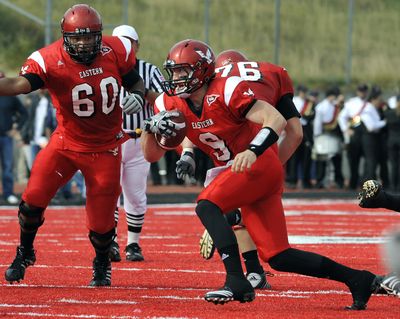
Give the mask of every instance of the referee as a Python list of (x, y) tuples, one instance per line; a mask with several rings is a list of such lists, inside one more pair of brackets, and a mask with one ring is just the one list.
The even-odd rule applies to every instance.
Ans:
[[(141, 150), (140, 137), (143, 121), (153, 115), (153, 109), (152, 105), (157, 97), (162, 91), (161, 82), (165, 80), (159, 68), (141, 59), (137, 59), (135, 68), (143, 79), (145, 86), (145, 96), (146, 102), (141, 113), (129, 115), (123, 114), (123, 129), (132, 138), (122, 145), (121, 183), (124, 200), (124, 206), (128, 227), (127, 245), (125, 249), (127, 261), (143, 261), (144, 259), (139, 242), (140, 235), (144, 221), (144, 217), (147, 207), (147, 198), (146, 194), (147, 180), (150, 167), (150, 163), (145, 160)], [(114, 29), (112, 35), (126, 38), (130, 40), (136, 56), (139, 50), (139, 38), (136, 31), (132, 26), (124, 25), (120, 25)], [(120, 261), (121, 258), (116, 236), (109, 252), (111, 261)], [(117, 226), (119, 215), (118, 206), (115, 212), (115, 221)], [(121, 88), (120, 101), (126, 94), (125, 90)]]

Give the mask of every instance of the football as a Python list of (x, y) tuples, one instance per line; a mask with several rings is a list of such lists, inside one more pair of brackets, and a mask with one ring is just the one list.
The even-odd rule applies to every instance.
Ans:
[(186, 135), (187, 129), (187, 125), (185, 119), (185, 118), (182, 112), (178, 110), (172, 110), (168, 112), (177, 112), (179, 115), (175, 117), (171, 118), (175, 123), (185, 123), (185, 127), (179, 130), (176, 130), (176, 136), (166, 137), (159, 134), (155, 134), (155, 138), (157, 142), (160, 147), (166, 150), (170, 150), (174, 149), (180, 145), (184, 139)]

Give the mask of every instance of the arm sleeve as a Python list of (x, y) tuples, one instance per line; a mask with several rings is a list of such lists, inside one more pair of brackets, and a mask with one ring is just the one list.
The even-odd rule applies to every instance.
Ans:
[(294, 96), (290, 93), (288, 93), (283, 96), (280, 99), (277, 104), (277, 109), (282, 115), (285, 119), (286, 120), (288, 120), (294, 117), (300, 118), (301, 116), (293, 102), (292, 97)]
[(122, 76), (122, 86), (128, 90), (130, 88), (136, 83), (141, 80), (140, 74), (133, 68), (129, 72)]
[(26, 78), (29, 82), (31, 86), (31, 91), (34, 91), (43, 87), (44, 87), (44, 82), (40, 77), (39, 75), (31, 73), (27, 73), (29, 74), (25, 74), (21, 75), (21, 76)]
[(40, 51), (35, 51), (28, 57), (21, 69), (19, 75), (25, 77), (29, 82), (31, 86), (31, 91), (34, 91), (40, 88), (44, 88), (46, 85), (47, 76), (46, 73), (46, 65), (45, 60), (43, 56)]

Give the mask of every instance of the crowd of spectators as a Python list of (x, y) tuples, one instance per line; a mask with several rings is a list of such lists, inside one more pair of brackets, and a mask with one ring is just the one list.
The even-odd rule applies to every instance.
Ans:
[(301, 115), (304, 135), (302, 143), (287, 165), (286, 187), (291, 188), (314, 188), (319, 189), (332, 188), (355, 190), (359, 188), (364, 180), (373, 179), (379, 180), (389, 189), (400, 191), (400, 172), (399, 168), (400, 144), (400, 95), (395, 95), (386, 100), (380, 87), (361, 84), (357, 88), (356, 95), (346, 98), (338, 87), (330, 87), (323, 93), (309, 90), (303, 85), (298, 86), (294, 102)]
[[(335, 188), (356, 190), (366, 179), (378, 179), (384, 184), (385, 188), (400, 191), (400, 95), (391, 96), (386, 100), (380, 87), (361, 84), (357, 88), (356, 95), (345, 98), (338, 87), (330, 87), (324, 92), (309, 89), (303, 85), (298, 85), (294, 98), (294, 102), (300, 114), (303, 127), (303, 141), (286, 166), (286, 188), (291, 189), (313, 189)], [(13, 149), (3, 148), (1, 160), (2, 192), (4, 201), (14, 205), (18, 200), (14, 194), (13, 181), (24, 184), (29, 176), (32, 164), (37, 154), (46, 144), (50, 135), (57, 125), (54, 110), (46, 90), (42, 90), (38, 93), (33, 93), (11, 101), (16, 106), (6, 108), (5, 104), (9, 105), (10, 101), (0, 99), (0, 117), (4, 123), (0, 134), (1, 146), (5, 147), (5, 139), (13, 141)], [(196, 174), (194, 178), (181, 180), (176, 177), (175, 164), (180, 156), (174, 151), (170, 151), (158, 162), (152, 163), (149, 178), (149, 185), (203, 185), (207, 169), (211, 168), (212, 164), (208, 157), (199, 150), (196, 150)], [(56, 200), (68, 200), (76, 195), (82, 200), (85, 196), (85, 187), (82, 175), (78, 172), (70, 182), (58, 192)]]

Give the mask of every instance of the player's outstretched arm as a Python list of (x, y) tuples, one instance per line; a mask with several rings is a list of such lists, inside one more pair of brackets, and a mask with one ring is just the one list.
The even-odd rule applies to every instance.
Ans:
[(19, 77), (8, 78), (10, 77), (5, 77), (0, 79), (0, 96), (10, 96), (14, 95), (25, 94), (31, 92), (32, 90), (30, 82), (24, 77), (22, 76), (17, 76)]

